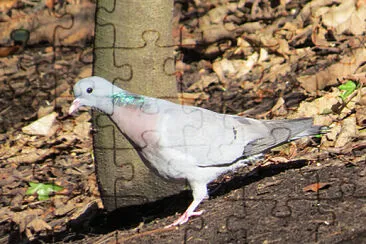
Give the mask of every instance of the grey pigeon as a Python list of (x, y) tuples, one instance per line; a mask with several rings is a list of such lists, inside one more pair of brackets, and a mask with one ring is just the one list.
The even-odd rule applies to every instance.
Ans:
[(160, 176), (169, 180), (187, 180), (192, 190), (193, 196), (193, 201), (182, 216), (173, 223), (167, 227), (180, 225), (188, 221), (191, 216), (201, 215), (203, 211), (195, 211), (197, 207), (207, 195), (207, 184), (226, 172), (231, 171), (239, 167), (244, 166), (263, 155), (265, 151), (283, 143), (303, 137), (321, 134), (322, 126), (313, 126), (313, 118), (303, 118), (291, 120), (279, 120), (275, 121), (259, 120), (232, 115), (221, 114), (197, 107), (176, 104), (165, 100), (134, 94), (119, 88), (103, 78), (97, 76), (93, 76), (81, 80), (75, 84), (74, 89), (75, 98), (69, 111), (70, 115), (81, 106), (88, 106), (96, 108), (109, 115), (125, 136), (131, 141), (147, 166)]

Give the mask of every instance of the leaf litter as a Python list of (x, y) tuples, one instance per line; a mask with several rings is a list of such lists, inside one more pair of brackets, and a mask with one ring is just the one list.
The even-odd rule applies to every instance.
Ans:
[[(181, 75), (179, 99), (183, 103), (205, 107), (215, 111), (266, 119), (279, 118), (314, 117), (316, 124), (329, 126), (329, 132), (321, 138), (320, 145), (316, 146), (306, 139), (275, 149), (267, 157), (263, 165), (282, 163), (303, 158), (316, 162), (316, 155), (326, 157), (331, 153), (348, 157), (349, 161), (358, 162), (354, 152), (363, 152), (365, 148), (366, 99), (365, 76), (365, 1), (347, 1), (324, 0), (310, 1), (279, 1), (272, 4), (268, 1), (247, 1), (233, 2), (197, 0), (192, 2), (175, 4), (177, 20), (174, 32), (176, 43), (181, 43), (177, 50), (184, 58), (178, 62), (177, 70)], [(36, 50), (18, 47), (3, 39), (0, 45), (7, 47), (0, 61), (0, 90), (6, 102), (0, 99), (0, 180), (1, 192), (0, 225), (6, 232), (14, 223), (29, 240), (55, 232), (65, 231), (69, 222), (81, 218), (89, 208), (102, 208), (96, 181), (92, 156), (90, 113), (84, 111), (76, 118), (67, 116), (67, 111), (72, 99), (72, 84), (80, 78), (91, 75), (91, 61), (87, 64), (79, 62), (80, 50), (57, 50), (47, 47)], [(8, 1), (0, 3), (2, 10), (0, 28), (7, 37), (13, 29), (26, 25), (28, 18), (43, 24), (42, 28), (32, 30), (31, 44), (54, 41), (50, 33), (43, 31), (60, 24), (58, 18), (50, 17), (49, 10), (58, 9), (57, 1), (46, 1), (44, 5), (26, 6), (20, 1)], [(94, 4), (86, 0), (78, 4), (66, 3), (66, 7), (76, 16), (86, 16), (91, 25), (81, 25), (80, 18), (74, 19), (82, 31), (65, 33), (64, 39), (70, 44), (84, 43), (93, 36)], [(317, 191), (328, 186), (326, 182), (318, 185), (304, 187), (304, 191)], [(29, 194), (32, 185), (36, 190), (38, 186), (48, 186), (44, 194)], [(26, 96), (32, 90), (39, 99), (35, 102)], [(53, 66), (47, 65), (55, 54), (59, 57)], [(139, 234), (130, 230), (130, 238), (138, 240)], [(22, 70), (15, 67), (22, 57)], [(59, 77), (56, 83), (49, 77)], [(73, 65), (64, 65), (66, 59)], [(98, 241), (108, 240), (108, 235)], [(8, 15), (10, 9), (14, 14)]]

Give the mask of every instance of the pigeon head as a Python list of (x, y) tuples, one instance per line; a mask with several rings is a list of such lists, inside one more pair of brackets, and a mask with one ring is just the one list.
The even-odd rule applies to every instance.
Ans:
[(80, 107), (85, 106), (96, 108), (102, 111), (107, 114), (112, 114), (114, 105), (113, 102), (113, 94), (117, 94), (123, 92), (123, 90), (115, 86), (111, 83), (103, 78), (96, 76), (86, 78), (82, 79), (75, 84), (74, 89), (74, 94), (76, 98), (73, 102), (69, 110), (69, 114), (71, 114), (79, 109)]

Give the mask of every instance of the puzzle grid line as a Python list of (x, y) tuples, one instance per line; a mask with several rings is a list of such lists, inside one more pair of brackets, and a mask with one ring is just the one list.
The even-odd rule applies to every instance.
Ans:
[[(329, 223), (328, 227), (333, 226), (337, 218), (333, 211), (324, 211), (317, 206), (324, 201), (341, 200), (346, 196), (356, 198), (364, 199), (366, 195), (353, 195), (357, 190), (356, 184), (352, 183), (350, 185), (353, 190), (350, 195), (344, 192), (340, 189), (339, 198), (329, 198), (322, 196), (320, 191), (316, 196), (308, 197), (302, 196), (301, 194), (297, 197), (291, 197), (283, 204), (274, 199), (256, 198), (248, 198), (245, 194), (245, 190), (248, 186), (243, 187), (243, 197), (239, 200), (234, 200), (231, 202), (240, 202), (242, 207), (241, 213), (236, 216), (227, 216), (227, 223), (225, 223), (230, 234), (240, 239), (247, 239), (251, 228), (251, 224), (245, 222), (246, 217), (253, 203), (258, 203), (262, 204), (268, 203), (272, 204), (271, 215), (280, 219), (291, 217), (293, 210), (296, 206), (290, 204), (300, 200), (315, 202), (316, 207), (316, 213), (321, 216), (330, 216), (330, 218), (325, 218)], [(116, 47), (114, 42), (111, 47), (95, 47), (95, 49), (108, 49), (113, 50), (113, 65), (117, 68), (122, 70), (122, 77), (117, 77), (114, 82), (120, 80), (124, 82), (128, 82), (132, 80), (134, 74), (132, 65), (120, 63), (116, 60), (115, 53), (116, 49), (136, 49), (150, 47), (152, 43), (148, 44), (147, 37), (143, 38), (146, 33), (142, 33), (141, 38), (145, 43), (145, 46), (129, 47)], [(124, 181), (131, 181), (134, 177), (133, 165), (129, 163), (121, 164), (116, 162), (116, 152), (127, 150), (134, 150), (131, 148), (118, 148), (116, 145), (116, 132), (113, 126), (107, 125), (104, 129), (112, 129), (113, 140), (110, 147), (95, 147), (96, 150), (112, 150), (114, 154), (113, 159), (113, 164), (124, 169), (130, 166), (129, 173), (123, 172), (129, 177), (120, 177)], [(204, 217), (199, 217), (187, 226), (184, 230), (184, 243), (188, 240), (197, 232), (203, 231), (204, 223)], [(36, 71), (42, 82), (42, 64), (50, 66), (49, 70), (51, 70), (57, 59), (57, 54), (56, 50), (64, 48), (61, 41), (59, 41), (60, 45), (52, 45), (54, 51), (51, 61), (46, 60), (36, 65)], [(72, 26), (56, 26), (53, 36), (55, 41), (58, 32), (67, 31), (73, 28), (73, 16), (66, 13), (60, 17), (70, 17), (72, 20)], [(313, 231), (314, 241), (321, 241), (319, 234), (320, 229), (325, 224), (319, 224)], [(202, 127), (202, 121), (196, 125), (188, 125), (186, 130), (194, 130)], [(18, 66), (24, 69), (28, 69), (26, 60), (20, 58)], [(58, 84), (58, 79), (57, 75), (54, 71), (51, 75), (55, 88)], [(312, 183), (317, 183), (321, 182), (321, 178), (316, 171)], [(101, 11), (114, 12), (116, 0), (112, 10), (108, 10), (104, 7), (99, 7), (97, 11)], [(154, 45), (159, 48), (170, 47), (157, 44), (158, 39), (155, 39)], [(200, 220), (202, 221), (199, 228), (190, 226)], [(111, 196), (116, 198), (119, 197), (144, 197), (142, 196)], [(281, 216), (281, 211), (276, 211), (277, 207), (285, 209)], [(57, 97), (55, 93), (54, 100), (57, 104)], [(146, 32), (154, 33), (154, 30), (147, 30)], [(72, 48), (79, 48), (83, 49), (83, 47), (76, 46)], [(100, 128), (104, 128), (102, 124), (98, 124)], [(27, 82), (31, 83), (32, 81), (26, 78)], [(166, 75), (174, 75), (171, 73), (167, 72)], [(316, 61), (309, 60), (316, 65)], [(174, 97), (162, 97), (166, 98), (174, 99)], [(45, 83), (50, 81), (46, 78)], [(98, 115), (102, 117), (106, 115)], [(188, 113), (193, 111), (186, 111)], [(219, 151), (221, 149), (213, 151)], [(102, 25), (97, 23), (97, 25)], [(174, 45), (180, 47), (179, 45)]]

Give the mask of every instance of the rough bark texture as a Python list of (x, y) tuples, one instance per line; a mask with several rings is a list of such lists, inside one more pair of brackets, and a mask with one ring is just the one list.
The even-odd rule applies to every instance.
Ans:
[[(172, 19), (173, 1), (159, 0), (140, 1), (128, 0), (116, 1), (116, 5), (111, 1), (101, 0), (97, 2), (94, 59), (93, 73), (114, 82), (119, 87), (135, 93), (175, 100), (177, 93), (174, 63), (172, 35)], [(168, 183), (156, 176), (145, 166), (132, 146), (107, 116), (95, 111), (93, 115), (94, 126), (98, 132), (94, 135), (94, 149), (99, 187), (106, 210), (112, 210), (119, 207), (141, 204), (157, 200), (178, 192), (183, 188), (183, 184), (174, 184)]]

